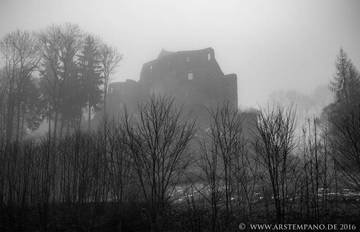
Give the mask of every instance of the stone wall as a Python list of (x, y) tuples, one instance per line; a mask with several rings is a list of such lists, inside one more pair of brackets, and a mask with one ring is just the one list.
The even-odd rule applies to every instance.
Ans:
[(213, 48), (207, 48), (202, 50), (171, 52), (162, 50), (157, 59), (151, 61), (144, 64), (142, 68), (139, 82), (128, 80), (125, 82), (119, 82), (111, 83), (109, 89), (109, 106), (111, 113), (116, 114), (125, 103), (129, 109), (134, 109), (137, 103), (147, 98), (152, 94), (158, 94), (162, 95), (173, 96), (177, 104), (182, 105), (184, 110), (202, 120), (207, 112), (205, 108), (211, 108), (228, 101), (235, 107), (237, 107), (237, 78), (236, 74), (232, 74), (224, 75), (215, 58), (215, 54)]

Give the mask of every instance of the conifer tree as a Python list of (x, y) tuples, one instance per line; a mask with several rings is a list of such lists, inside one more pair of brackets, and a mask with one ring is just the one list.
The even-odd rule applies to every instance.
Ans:
[(102, 99), (102, 91), (101, 86), (103, 82), (101, 75), (100, 56), (98, 43), (93, 36), (88, 35), (85, 39), (83, 48), (79, 57), (79, 72), (80, 76), (81, 90), (82, 98), (86, 104), (88, 108), (88, 130), (92, 129), (91, 128), (91, 118), (92, 110), (98, 110), (99, 106), (98, 106)]

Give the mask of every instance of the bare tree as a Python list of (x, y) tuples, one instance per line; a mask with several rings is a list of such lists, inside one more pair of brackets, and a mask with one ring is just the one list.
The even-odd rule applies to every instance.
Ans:
[(0, 73), (0, 139), (1, 137), (0, 142), (1, 144), (2, 142), (5, 137), (6, 113), (6, 107), (7, 95), (5, 94), (6, 92), (6, 84), (4, 74), (4, 72), (1, 68)]
[(210, 129), (209, 138), (213, 146), (211, 152), (215, 153), (219, 157), (223, 169), (222, 178), (224, 184), (225, 202), (226, 216), (226, 220), (225, 224), (228, 224), (231, 213), (231, 200), (233, 192), (233, 164), (235, 161), (235, 159), (242, 151), (244, 143), (244, 139), (242, 135), (243, 125), (243, 120), (240, 113), (236, 108), (225, 102), (224, 104), (218, 107), (210, 113), (211, 122), (210, 123)]
[(239, 149), (237, 153), (235, 154), (232, 171), (233, 179), (233, 185), (235, 198), (239, 208), (244, 215), (243, 209), (245, 208), (247, 216), (251, 217), (253, 210), (253, 205), (255, 201), (259, 199), (259, 196), (256, 196), (256, 188), (259, 184), (261, 179), (260, 165), (249, 146), (251, 144), (246, 140), (244, 138)]
[(176, 185), (188, 164), (187, 159), (189, 144), (194, 134), (194, 122), (188, 122), (182, 121), (181, 110), (177, 109), (174, 103), (174, 100), (166, 97), (157, 97), (153, 95), (149, 101), (139, 106), (137, 114), (131, 119), (127, 113), (125, 113), (124, 120), (124, 127), (126, 138), (125, 142), (131, 155), (140, 186), (142, 190), (144, 198), (149, 205), (149, 213), (151, 224), (151, 230), (156, 231), (161, 230), (161, 216), (170, 195), (170, 187)]
[(294, 143), (295, 115), (294, 110), (291, 108), (285, 109), (279, 106), (271, 108), (267, 111), (261, 111), (258, 118), (256, 135), (255, 149), (262, 164), (266, 170), (271, 184), (274, 202), (276, 211), (277, 221), (280, 223), (284, 221), (287, 192), (288, 179), (289, 157), (295, 145)]
[(124, 200), (126, 196), (127, 187), (132, 180), (133, 182), (132, 162), (124, 140), (125, 137), (124, 132), (121, 127), (114, 122), (112, 122), (107, 131), (108, 136), (108, 146), (107, 157), (109, 161), (108, 164), (109, 173), (111, 181), (111, 189), (112, 195), (115, 200), (121, 204)]
[[(200, 140), (200, 153), (201, 155), (199, 160), (198, 165), (202, 172), (202, 181), (206, 184), (207, 188), (205, 188), (206, 191), (202, 194), (205, 199), (210, 203), (211, 215), (211, 231), (214, 232), (219, 230), (219, 213), (220, 203), (222, 195), (221, 190), (221, 185), (220, 181), (221, 177), (220, 158), (218, 154), (213, 151), (213, 145), (207, 138), (203, 138), (203, 140)], [(201, 193), (203, 191), (197, 190)]]

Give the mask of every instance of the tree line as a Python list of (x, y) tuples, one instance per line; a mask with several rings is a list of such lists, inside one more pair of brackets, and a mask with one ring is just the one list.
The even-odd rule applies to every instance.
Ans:
[(39, 32), (32, 33), (18, 30), (7, 34), (0, 42), (0, 49), (2, 60), (2, 64), (0, 72), (0, 87), (1, 91), (0, 100), (0, 136), (8, 141), (20, 141), (28, 134), (38, 128), (42, 120), (47, 120), (49, 136), (55, 139), (80, 128), (83, 118), (87, 114), (88, 129), (91, 129), (91, 116), (102, 107), (106, 111), (105, 101), (109, 79), (122, 57), (116, 49), (108, 45), (95, 36), (82, 31), (77, 25), (70, 24), (51, 26)]
[[(0, 230), (5, 231), (105, 231), (235, 231), (240, 222), (253, 223), (285, 223), (304, 222), (309, 223), (344, 222), (355, 223), (359, 215), (360, 167), (360, 77), (357, 69), (342, 49), (336, 61), (336, 72), (331, 85), (335, 97), (334, 102), (325, 108), (321, 117), (308, 119), (301, 128), (301, 135), (296, 134), (296, 107), (271, 106), (259, 110), (251, 114), (239, 111), (226, 102), (208, 110), (209, 128), (199, 128), (195, 120), (189, 120), (173, 98), (153, 95), (147, 101), (139, 103), (136, 113), (125, 110), (118, 120), (105, 120), (96, 130), (80, 130), (83, 115), (88, 116), (87, 122), (91, 124), (91, 111), (101, 106), (106, 117), (106, 88), (111, 74), (122, 57), (115, 50), (102, 44), (94, 37), (82, 34), (77, 26), (68, 24), (60, 26), (53, 26), (36, 35), (18, 31), (5, 37), (0, 45), (6, 61), (1, 76), (1, 136), (0, 153)], [(26, 131), (36, 127), (43, 118), (49, 121), (48, 135), (36, 140), (22, 138)]]

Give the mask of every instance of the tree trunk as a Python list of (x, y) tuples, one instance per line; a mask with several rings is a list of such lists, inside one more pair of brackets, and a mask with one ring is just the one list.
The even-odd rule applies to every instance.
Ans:
[(91, 129), (91, 107), (89, 103), (88, 110), (88, 130), (90, 133)]

